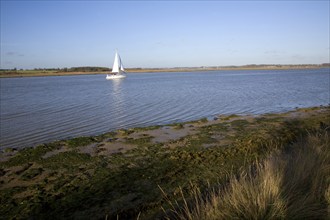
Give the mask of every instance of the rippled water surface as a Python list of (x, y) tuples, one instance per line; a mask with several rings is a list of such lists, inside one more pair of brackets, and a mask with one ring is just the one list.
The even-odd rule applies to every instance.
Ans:
[(7, 78), (0, 79), (1, 86), (0, 125), (1, 148), (10, 147), (20, 148), (51, 141), (85, 135), (94, 135), (116, 129), (170, 123), (177, 121), (185, 121), (214, 116), (218, 114), (255, 114), (287, 111), (299, 107), (309, 107), (329, 104), (329, 86), (330, 76), (329, 69), (317, 69), (319, 70), (243, 71), (222, 71), (179, 73), (149, 73), (129, 74), (126, 79), (114, 81), (106, 81), (104, 75), (61, 76), (51, 77)]

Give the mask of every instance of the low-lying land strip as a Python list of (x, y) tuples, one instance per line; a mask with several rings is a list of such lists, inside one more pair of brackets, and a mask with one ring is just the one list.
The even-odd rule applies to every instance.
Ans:
[[(279, 114), (269, 114), (252, 116), (227, 115), (218, 117), (211, 121), (204, 119), (191, 122), (116, 131), (93, 137), (83, 137), (55, 142), (21, 150), (7, 149), (0, 153), (0, 215), (5, 219), (51, 218), (108, 219), (153, 219), (171, 217), (196, 219), (201, 218), (212, 219), (209, 215), (199, 215), (189, 210), (194, 201), (206, 201), (205, 199), (197, 200), (188, 193), (198, 188), (201, 195), (218, 185), (225, 187), (236, 179), (243, 181), (242, 170), (256, 169), (256, 162), (265, 160), (275, 153), (289, 153), (300, 147), (299, 143), (304, 137), (321, 132), (329, 135), (330, 117), (330, 107), (316, 107)], [(326, 211), (330, 198), (330, 187), (327, 192), (324, 186), (329, 186), (329, 175), (322, 183), (322, 187), (317, 189), (320, 194), (319, 204), (315, 204), (320, 210), (319, 218), (327, 217)], [(226, 198), (233, 196), (235, 188), (230, 188), (226, 193)], [(322, 148), (323, 153), (329, 155), (329, 146)], [(285, 218), (285, 208), (283, 213), (274, 217)], [(213, 219), (229, 218), (225, 215), (221, 215)], [(306, 174), (305, 182), (314, 176)], [(289, 195), (282, 205), (290, 198), (296, 195)], [(198, 210), (208, 210), (204, 205)], [(325, 139), (329, 142), (329, 136), (323, 135)], [(187, 213), (173, 210), (181, 210), (186, 209)], [(314, 170), (305, 170), (310, 173)], [(329, 160), (327, 166), (329, 171)]]
[[(197, 67), (186, 67), (164, 68), (126, 68), (126, 72), (131, 73), (154, 72), (182, 72), (205, 71), (228, 70), (276, 70), (299, 69), (308, 69), (329, 68), (330, 64), (326, 64), (294, 65), (255, 65), (233, 66)], [(47, 76), (55, 76), (78, 75), (101, 74), (110, 74), (111, 69), (104, 67), (71, 67), (73, 68), (43, 69), (24, 70), (10, 69), (0, 69), (0, 78), (17, 77)]]

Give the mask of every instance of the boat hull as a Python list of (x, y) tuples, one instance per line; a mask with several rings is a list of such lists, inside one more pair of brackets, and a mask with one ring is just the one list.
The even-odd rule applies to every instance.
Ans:
[(124, 78), (127, 76), (123, 75), (107, 75), (106, 78), (107, 80), (118, 79)]

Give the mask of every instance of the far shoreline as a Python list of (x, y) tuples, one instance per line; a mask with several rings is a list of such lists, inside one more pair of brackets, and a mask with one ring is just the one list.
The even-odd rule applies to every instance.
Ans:
[[(160, 72), (158, 73), (167, 72), (186, 72), (209, 71), (224, 71), (247, 70), (295, 70), (312, 69), (316, 69), (329, 68), (330, 66), (322, 64), (323, 65), (254, 65), (240, 66), (218, 67), (195, 67), (189, 68), (191, 67), (177, 68), (127, 68), (126, 72), (130, 74), (139, 73), (155, 73)], [(0, 70), (0, 78), (9, 78), (32, 77), (59, 76), (91, 75), (108, 74), (111, 72), (109, 71), (60, 71), (46, 70), (40, 69), (42, 70)]]

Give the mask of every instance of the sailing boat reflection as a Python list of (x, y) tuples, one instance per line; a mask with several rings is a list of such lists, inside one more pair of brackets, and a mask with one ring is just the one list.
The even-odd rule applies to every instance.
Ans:
[(111, 109), (111, 117), (116, 118), (116, 120), (114, 120), (115, 126), (118, 128), (122, 128), (124, 124), (126, 115), (124, 109), (125, 111), (125, 103), (123, 95), (122, 84), (123, 86), (123, 80), (119, 79), (115, 79), (117, 80), (112, 80), (110, 81), (112, 85), (112, 90), (111, 94), (112, 98)]

